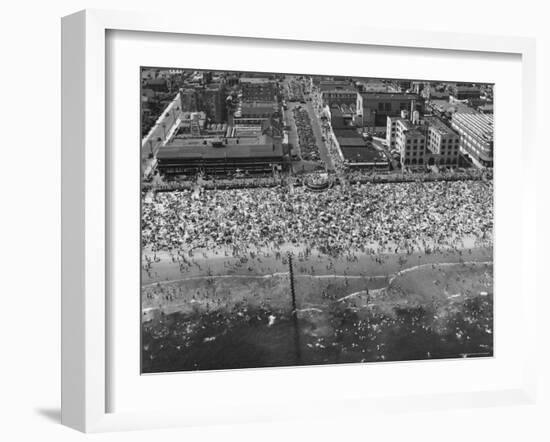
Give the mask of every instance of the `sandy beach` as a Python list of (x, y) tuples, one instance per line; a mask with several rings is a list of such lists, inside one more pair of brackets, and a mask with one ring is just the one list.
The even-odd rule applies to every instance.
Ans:
[[(156, 252), (156, 260), (147, 271), (142, 271), (142, 308), (147, 319), (156, 308), (165, 313), (171, 313), (199, 308), (232, 307), (236, 303), (245, 300), (254, 304), (275, 307), (288, 303), (288, 295), (282, 295), (289, 291), (289, 269), (284, 248), (280, 256), (264, 251), (251, 252), (243, 263), (243, 257), (223, 256), (226, 251), (210, 252), (195, 252), (189, 265), (182, 266), (182, 262), (175, 254)], [(340, 286), (331, 296), (345, 296), (361, 290), (375, 290), (386, 287), (398, 276), (412, 270), (459, 263), (475, 264), (493, 264), (492, 247), (475, 247), (458, 250), (448, 248), (440, 251), (427, 253), (419, 250), (412, 253), (387, 253), (379, 255), (357, 253), (337, 258), (318, 253), (298, 257), (299, 249), (292, 246), (292, 252), (297, 256), (294, 261), (294, 277), (298, 288), (297, 293), (335, 291), (331, 284)], [(168, 294), (170, 287), (179, 287), (177, 296)], [(216, 288), (211, 292), (201, 291), (207, 284)], [(271, 294), (258, 299), (259, 292)], [(258, 286), (264, 287), (260, 292)]]

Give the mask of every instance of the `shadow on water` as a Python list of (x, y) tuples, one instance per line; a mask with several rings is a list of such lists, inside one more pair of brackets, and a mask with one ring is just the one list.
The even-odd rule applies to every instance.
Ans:
[(340, 303), (334, 303), (324, 308), (300, 313), (298, 321), (299, 352), (296, 351), (296, 329), (290, 312), (275, 312), (262, 309), (246, 309), (230, 312), (158, 315), (154, 320), (143, 325), (143, 373), (179, 371), (271, 367), (362, 362), (393, 361), (493, 356), (492, 325), (493, 301), (491, 295), (472, 298), (434, 310), (425, 306), (396, 306), (390, 309), (368, 308), (356, 309)]

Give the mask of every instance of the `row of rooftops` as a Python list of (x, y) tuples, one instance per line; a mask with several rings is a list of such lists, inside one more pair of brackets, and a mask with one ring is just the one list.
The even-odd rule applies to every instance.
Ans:
[(442, 136), (458, 136), (458, 133), (448, 126), (437, 117), (430, 116), (426, 116), (424, 119), (430, 127), (436, 131)]
[(460, 128), (468, 129), (475, 133), (478, 136), (488, 141), (493, 141), (494, 124), (493, 119), (493, 114), (486, 114), (477, 112), (475, 113), (460, 113), (458, 112), (452, 115), (452, 124)]
[(356, 106), (352, 104), (351, 105), (343, 104), (339, 105), (335, 104), (331, 104), (330, 111), (333, 117), (340, 116), (348, 114), (354, 114), (356, 110)]
[(396, 99), (414, 99), (419, 100), (422, 98), (418, 94), (414, 93), (402, 92), (365, 92), (361, 93), (362, 97), (367, 100), (376, 100), (387, 99), (391, 100)]
[(421, 124), (413, 124), (409, 119), (401, 117), (390, 117), (392, 122), (400, 122), (405, 128), (407, 132), (407, 136), (421, 136), (425, 135), (425, 131), (429, 128), (437, 131), (440, 135), (444, 136), (459, 135), (453, 129), (448, 126), (437, 117), (430, 116), (422, 117)]

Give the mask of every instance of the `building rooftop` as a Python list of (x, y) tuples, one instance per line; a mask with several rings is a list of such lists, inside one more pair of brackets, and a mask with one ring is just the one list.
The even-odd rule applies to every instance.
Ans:
[(421, 130), (421, 126), (413, 124), (411, 121), (405, 118), (399, 117), (387, 117), (394, 121), (401, 123), (405, 128), (407, 137), (408, 136), (423, 136), (425, 135), (424, 131)]
[(366, 145), (365, 141), (361, 138), (349, 138), (337, 137), (338, 143), (339, 143), (341, 147), (365, 147)]
[(250, 114), (255, 115), (272, 114), (277, 111), (277, 103), (274, 101), (246, 101), (242, 103), (239, 109), (242, 115), (248, 115)]
[(475, 113), (476, 111), (471, 107), (464, 103), (457, 102), (451, 103), (447, 100), (430, 100), (428, 105), (433, 109), (442, 113), (453, 113), (457, 112), (466, 113)]
[(478, 106), (478, 110), (482, 112), (493, 112), (494, 108), (493, 104), (491, 103), (487, 103), (489, 104), (485, 104)]
[(487, 141), (493, 141), (493, 134), (494, 130), (493, 121), (493, 114), (473, 113), (462, 113), (458, 112), (452, 115), (452, 123), (469, 128), (479, 136), (483, 138)]
[(448, 136), (452, 135), (457, 136), (459, 135), (452, 129), (440, 120), (439, 118), (435, 117), (424, 117), (424, 121), (432, 128), (439, 132), (440, 135), (444, 136)]
[(353, 85), (349, 81), (343, 80), (322, 80), (319, 84), (319, 88), (321, 92), (334, 91), (341, 91), (345, 90), (351, 92), (355, 92)]
[(383, 80), (377, 79), (369, 79), (365, 80), (360, 80), (355, 83), (363, 89), (364, 93), (376, 93), (399, 92), (393, 85)]
[(333, 131), (336, 137), (339, 138), (357, 138), (361, 139), (361, 137), (355, 128), (334, 128)]
[(364, 98), (371, 99), (404, 99), (402, 98), (411, 99), (420, 99), (419, 95), (414, 93), (398, 92), (368, 92), (368, 91), (361, 94)]
[(345, 159), (350, 163), (388, 163), (387, 159), (375, 149), (371, 147), (341, 147), (341, 149)]
[(263, 84), (274, 83), (275, 81), (269, 78), (265, 77), (241, 77), (239, 80), (240, 83), (259, 84)]
[[(174, 159), (218, 159), (222, 160), (226, 158), (250, 158), (273, 157), (282, 157), (283, 153), (281, 143), (277, 143), (271, 138), (265, 135), (256, 137), (238, 138), (177, 138), (165, 146), (161, 147), (157, 155), (159, 161)], [(222, 140), (226, 143), (221, 146), (213, 146), (211, 143)], [(203, 144), (205, 140), (207, 144)]]

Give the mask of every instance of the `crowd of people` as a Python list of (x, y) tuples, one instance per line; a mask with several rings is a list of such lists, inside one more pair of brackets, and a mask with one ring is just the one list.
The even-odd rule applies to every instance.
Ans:
[(431, 171), (411, 173), (403, 173), (399, 171), (395, 171), (382, 174), (376, 172), (372, 170), (364, 169), (350, 170), (344, 169), (340, 176), (345, 178), (345, 180), (352, 183), (379, 182), (386, 182), (390, 183), (395, 182), (430, 181), (453, 181), (476, 180), (483, 180), (488, 181), (492, 180), (492, 171), (488, 170), (469, 169), (462, 171), (457, 171), (447, 172), (443, 170), (436, 172)]
[(307, 110), (300, 108), (294, 108), (294, 117), (296, 124), (300, 148), (302, 159), (310, 161), (318, 161), (320, 158), (320, 154), (312, 128), (312, 124), (309, 116)]
[(288, 85), (286, 92), (287, 97), (289, 101), (297, 101), (301, 102), (305, 101), (304, 87), (300, 81), (291, 80)]
[(493, 215), (493, 181), (471, 180), (466, 181), (426, 181), (380, 184), (358, 184), (336, 185), (323, 192), (311, 192), (304, 186), (279, 185), (271, 188), (247, 188), (220, 190), (206, 190), (197, 186), (194, 190), (154, 193), (143, 199), (142, 212), (142, 245), (146, 251), (211, 250), (219, 248), (260, 249), (276, 249), (284, 244), (289, 244), (309, 250), (315, 250), (333, 256), (345, 251), (356, 250), (374, 254), (388, 252), (407, 252), (418, 249), (461, 248), (466, 237), (486, 244), (492, 242)]

